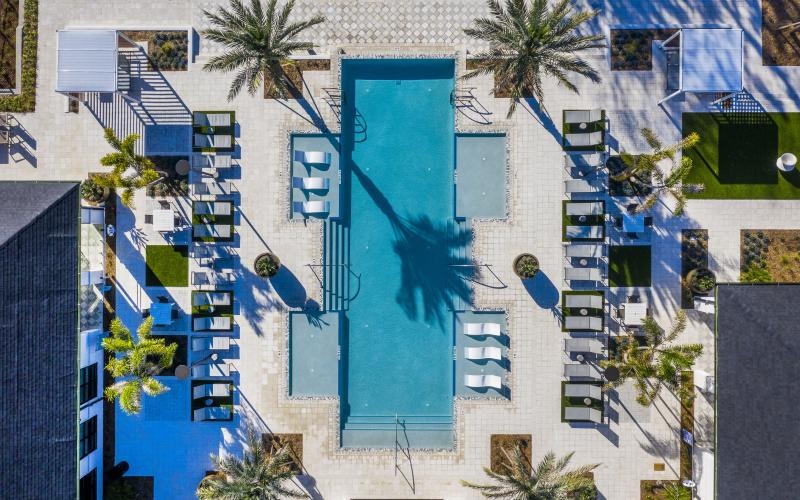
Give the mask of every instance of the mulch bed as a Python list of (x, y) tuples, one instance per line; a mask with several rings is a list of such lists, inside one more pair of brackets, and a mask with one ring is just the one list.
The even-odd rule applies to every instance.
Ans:
[[(652, 49), (654, 40), (665, 40), (677, 31), (674, 29), (612, 29), (610, 38), (611, 66), (612, 71), (652, 71)], [(670, 47), (678, 43), (677, 38), (670, 42)]]
[(800, 66), (800, 25), (785, 27), (790, 24), (800, 22), (800, 4), (795, 0), (762, 0), (762, 65), (793, 66)]
[[(116, 237), (111, 237), (107, 235), (106, 239), (104, 264), (107, 289), (104, 293), (104, 308), (103, 325), (104, 331), (108, 331), (111, 321), (115, 315), (116, 299)], [(103, 404), (104, 417), (103, 422), (103, 470), (110, 470), (115, 461), (115, 417), (114, 402), (104, 399)], [(112, 225), (116, 228), (116, 195), (113, 191), (105, 205), (105, 226)], [(104, 376), (104, 387), (112, 386), (114, 382), (112, 377)], [(104, 351), (104, 367), (113, 354)]]
[[(693, 478), (692, 447), (681, 438), (680, 441), (680, 455), (679, 459), (680, 475), (681, 479), (689, 479)], [(690, 431), (694, 437), (694, 392), (692, 389), (691, 394), (681, 400), (681, 428)], [(693, 371), (686, 371), (681, 374), (681, 386), (693, 388), (694, 382)]]
[(740, 261), (742, 274), (755, 265), (767, 271), (770, 280), (762, 280), (767, 282), (788, 283), (800, 283), (800, 230), (759, 230), (750, 229), (741, 231), (740, 240), (741, 257)]
[(505, 474), (509, 472), (509, 459), (506, 453), (513, 458), (513, 452), (515, 447), (520, 446), (526, 459), (530, 471), (532, 456), (532, 436), (529, 434), (492, 434), (490, 438), (490, 468), (494, 473)]
[(665, 489), (669, 484), (679, 484), (679, 481), (661, 480), (642, 480), (640, 483), (640, 500), (668, 500), (669, 498)]
[[(606, 164), (609, 174), (609, 194), (612, 196), (620, 196), (631, 197), (636, 196), (645, 197), (652, 193), (652, 188), (626, 180), (616, 180), (611, 177), (628, 168), (619, 156), (615, 155), (609, 157)], [(652, 182), (652, 177), (640, 172), (635, 175), (634, 177), (647, 185)]]
[(3, 0), (0, 4), (0, 89), (12, 89), (16, 87), (16, 31), (19, 19), (19, 0)]
[(150, 156), (149, 158), (154, 164), (154, 170), (165, 173), (167, 177), (159, 182), (147, 187), (147, 196), (151, 197), (164, 196), (189, 196), (189, 188), (188, 175), (178, 175), (175, 170), (175, 166), (179, 160), (191, 161), (187, 156)]
[(264, 433), (262, 436), (262, 441), (267, 452), (272, 454), (287, 445), (293, 460), (291, 466), (291, 470), (296, 474), (301, 474), (303, 470), (302, 460), (303, 458), (303, 434), (276, 434)]
[[(285, 73), (290, 82), (289, 89), (290, 94), (289, 99), (303, 99), (304, 83), (303, 72), (310, 71), (330, 71), (330, 59), (301, 59), (294, 61), (295, 65), (284, 68)], [(264, 85), (264, 98), (269, 99), (278, 99), (278, 94), (274, 87), (268, 85)]]
[(188, 32), (184, 30), (174, 31), (124, 31), (123, 34), (135, 42), (147, 42), (147, 52), (150, 65), (149, 70), (168, 71), (186, 71), (188, 67)]
[(684, 309), (694, 309), (694, 304), (693, 300), (694, 296), (685, 278), (687, 274), (694, 269), (708, 267), (708, 231), (703, 229), (682, 229), (681, 250), (681, 307)]

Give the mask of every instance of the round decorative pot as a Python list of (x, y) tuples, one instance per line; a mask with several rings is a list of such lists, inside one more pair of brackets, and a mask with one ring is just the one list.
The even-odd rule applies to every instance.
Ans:
[(716, 285), (716, 280), (714, 275), (708, 268), (698, 268), (692, 270), (687, 274), (686, 279), (689, 287), (694, 294), (704, 295), (712, 291)]
[(529, 253), (523, 253), (516, 257), (513, 263), (514, 273), (521, 279), (529, 279), (534, 277), (539, 271), (539, 261), (535, 256)]
[(253, 265), (253, 269), (258, 276), (266, 278), (270, 278), (276, 275), (280, 268), (280, 261), (277, 256), (269, 252), (265, 252), (257, 256)]

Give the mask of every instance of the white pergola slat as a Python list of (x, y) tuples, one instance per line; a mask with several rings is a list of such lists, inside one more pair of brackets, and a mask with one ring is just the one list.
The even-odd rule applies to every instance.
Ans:
[(58, 62), (58, 69), (56, 91), (65, 93), (76, 92), (117, 92), (118, 50), (118, 33), (114, 30), (62, 30), (57, 32)]

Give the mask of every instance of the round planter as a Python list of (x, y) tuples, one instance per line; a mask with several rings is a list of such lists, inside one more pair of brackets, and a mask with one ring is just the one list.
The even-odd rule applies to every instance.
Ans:
[(82, 198), (83, 201), (90, 205), (97, 206), (105, 203), (109, 199), (111, 191), (108, 187), (102, 187), (102, 194), (99, 199), (95, 200), (91, 199)]
[(516, 275), (521, 279), (529, 279), (534, 277), (539, 271), (539, 264), (538, 260), (534, 255), (527, 253), (523, 253), (516, 257), (513, 263), (513, 268)]
[[(689, 287), (693, 293), (702, 295), (710, 293), (716, 284), (716, 280), (714, 275), (708, 268), (697, 268), (689, 272), (686, 277), (687, 282)], [(705, 278), (711, 278), (712, 286), (708, 287), (707, 285), (701, 286), (698, 281)]]
[[(280, 262), (279, 258), (275, 255), (269, 252), (265, 252), (257, 256), (252, 267), (257, 275), (266, 278), (270, 278), (276, 275), (280, 268)], [(264, 270), (259, 271), (262, 266), (262, 261), (266, 261), (266, 264), (273, 263), (274, 265), (274, 271)]]

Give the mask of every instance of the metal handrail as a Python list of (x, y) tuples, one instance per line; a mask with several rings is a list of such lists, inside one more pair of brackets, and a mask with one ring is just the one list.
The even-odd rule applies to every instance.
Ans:
[(500, 284), (500, 286), (491, 285), (486, 283), (481, 282), (475, 279), (468, 277), (464, 277), (465, 280), (493, 289), (504, 289), (508, 287), (492, 269), (490, 264), (450, 264), (450, 267), (466, 267), (481, 268), (485, 267), (491, 274)]

